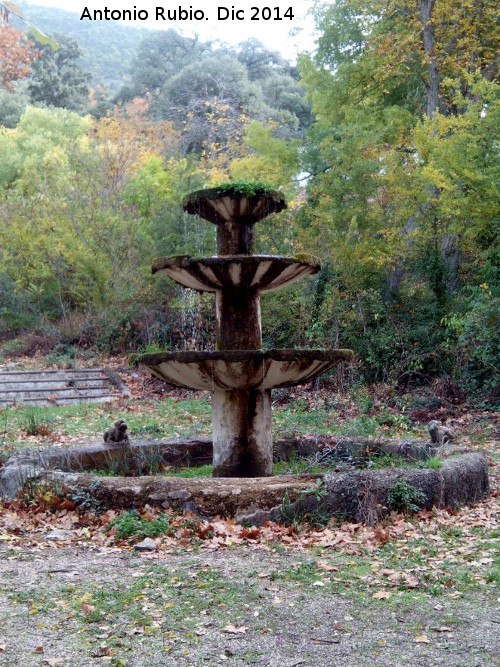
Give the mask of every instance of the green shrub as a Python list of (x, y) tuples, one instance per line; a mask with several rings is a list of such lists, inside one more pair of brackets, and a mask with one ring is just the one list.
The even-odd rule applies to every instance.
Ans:
[(476, 288), (470, 289), (467, 299), (462, 304), (463, 312), (456, 312), (443, 319), (449, 337), (447, 343), (454, 357), (453, 379), (468, 395), (493, 407), (500, 406), (500, 290), (484, 283)]
[(110, 525), (114, 528), (117, 539), (125, 539), (134, 537), (142, 539), (146, 537), (155, 537), (161, 534), (168, 534), (172, 532), (173, 528), (169, 521), (169, 515), (165, 514), (161, 514), (148, 521), (137, 513), (136, 509), (125, 512), (113, 520)]
[(426, 495), (404, 479), (397, 479), (389, 486), (387, 494), (387, 501), (389, 508), (398, 512), (417, 512), (426, 500)]

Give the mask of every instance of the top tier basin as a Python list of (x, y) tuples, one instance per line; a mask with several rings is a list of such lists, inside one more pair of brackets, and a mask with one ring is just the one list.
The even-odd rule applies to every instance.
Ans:
[(212, 188), (193, 192), (184, 199), (183, 204), (184, 210), (191, 214), (197, 214), (201, 217), (215, 224), (220, 224), (226, 222), (243, 222), (251, 225), (270, 215), (286, 208), (286, 204), (283, 194), (273, 190), (257, 190), (254, 194), (246, 196), (231, 190), (222, 190), (218, 188)]
[(297, 350), (230, 350), (210, 352), (190, 351), (139, 355), (136, 360), (156, 376), (172, 384), (186, 388), (212, 391), (216, 389), (229, 390), (263, 390), (281, 387), (288, 387), (307, 382), (341, 362), (352, 358), (352, 352), (348, 350), (321, 350), (299, 349)]
[(275, 290), (296, 281), (306, 275), (316, 273), (320, 267), (319, 261), (311, 257), (290, 258), (267, 255), (236, 255), (227, 257), (211, 257), (199, 259), (193, 259), (187, 256), (179, 256), (159, 258), (154, 261), (152, 268), (152, 273), (161, 272), (166, 274), (177, 282), (185, 287), (204, 292), (216, 292), (225, 289), (245, 289), (261, 292)]

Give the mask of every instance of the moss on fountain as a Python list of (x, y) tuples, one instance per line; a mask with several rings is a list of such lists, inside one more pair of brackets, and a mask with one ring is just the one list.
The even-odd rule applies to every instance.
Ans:
[(284, 199), (282, 195), (266, 183), (261, 182), (238, 180), (233, 180), (216, 184), (210, 188), (206, 188), (190, 193), (183, 201), (190, 201), (194, 202), (202, 198), (209, 198), (211, 199), (228, 196), (232, 198), (260, 196), (266, 196), (273, 195)]
[(307, 264), (313, 266), (321, 267), (321, 260), (317, 256), (307, 253), (296, 253), (296, 254), (288, 258), (291, 262), (295, 262), (303, 264)]
[[(264, 183), (248, 181), (231, 181), (222, 183), (211, 188), (207, 188), (190, 193), (183, 200), (183, 209), (191, 214), (197, 214), (207, 220), (216, 224), (229, 219), (236, 221), (240, 218), (244, 219), (248, 223), (254, 223), (273, 213), (277, 213), (286, 208), (286, 203), (283, 194), (273, 189)], [(234, 203), (225, 214), (223, 208), (213, 203), (221, 200)]]
[(179, 255), (169, 256), (168, 258), (162, 257), (157, 257), (153, 259), (152, 266), (152, 272), (153, 274), (160, 270), (168, 259), (169, 264), (180, 268), (187, 262), (191, 259), (189, 255), (185, 254), (181, 254)]

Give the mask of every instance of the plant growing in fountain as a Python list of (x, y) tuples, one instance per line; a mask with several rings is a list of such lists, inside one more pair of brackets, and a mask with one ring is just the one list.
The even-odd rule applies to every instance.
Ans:
[(389, 487), (387, 493), (387, 503), (390, 508), (398, 512), (418, 512), (425, 503), (427, 499), (425, 493), (417, 489), (405, 479), (395, 479)]

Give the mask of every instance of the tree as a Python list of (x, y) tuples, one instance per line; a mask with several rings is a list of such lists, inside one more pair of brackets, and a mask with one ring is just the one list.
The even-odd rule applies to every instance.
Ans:
[(37, 57), (38, 53), (33, 43), (28, 39), (24, 33), (0, 22), (0, 85), (8, 90), (12, 90), (15, 82), (28, 76), (31, 70), (30, 67)]
[(177, 74), (169, 79), (152, 105), (152, 113), (158, 118), (172, 120), (182, 132), (182, 145), (185, 152), (201, 155), (203, 151), (213, 154), (233, 139), (236, 132), (241, 134), (246, 120), (246, 112), (260, 93), (248, 80), (244, 66), (231, 56), (210, 55), (195, 63), (187, 65)]
[(170, 78), (175, 75), (186, 66), (197, 61), (210, 51), (210, 43), (200, 43), (197, 38), (184, 37), (173, 30), (153, 32), (144, 38), (140, 45), (139, 50), (131, 69), (131, 76), (132, 84), (128, 89), (123, 91), (121, 97), (131, 98), (160, 91)]
[(83, 110), (88, 103), (90, 74), (84, 71), (78, 61), (82, 54), (77, 42), (65, 35), (57, 35), (58, 47), (55, 51), (48, 45), (39, 44), (40, 56), (34, 63), (28, 85), (28, 91), (32, 102), (77, 111)]
[(18, 88), (14, 90), (0, 89), (0, 125), (9, 128), (14, 128), (19, 121), (29, 101), (26, 93)]
[(245, 66), (248, 77), (251, 81), (265, 79), (274, 73), (289, 73), (291, 68), (287, 62), (278, 52), (268, 50), (259, 40), (252, 38), (242, 42), (232, 49), (237, 59)]
[(498, 252), (498, 231), (493, 220), (499, 214), (496, 187), (498, 159), (494, 126), (497, 114), (499, 33), (495, 28), (496, 2), (457, 2), (429, 0), (369, 3), (362, 0), (344, 0), (316, 9), (320, 36), (315, 57), (301, 59), (300, 69), (315, 116), (302, 162), (311, 175), (308, 185), (308, 204), (301, 216), (303, 245), (330, 259), (332, 270), (318, 321), (340, 328), (346, 344), (358, 347), (372, 377), (424, 377), (437, 371), (453, 373), (453, 358), (444, 350), (446, 331), (444, 323), (453, 309), (466, 308), (465, 284), (479, 279), (477, 255), (483, 256), (489, 275), (498, 275)]
[[(182, 211), (181, 203), (183, 194), (202, 185), (195, 175), (197, 166), (178, 156), (175, 133), (169, 124), (154, 123), (144, 115), (144, 108), (137, 101), (113, 115), (95, 122), (64, 109), (28, 108), (15, 129), (0, 134), (0, 292), (13, 291), (0, 307), (0, 330), (16, 331), (21, 327), (58, 323), (75, 338), (82, 338), (109, 351), (116, 351), (157, 340), (163, 343), (178, 343), (184, 332), (183, 303), (180, 288), (151, 279), (150, 266), (152, 257), (163, 252), (211, 252), (212, 248), (202, 246), (201, 224), (192, 223)], [(163, 150), (172, 153), (165, 161), (161, 156)], [(215, 231), (202, 225), (207, 237)]]

